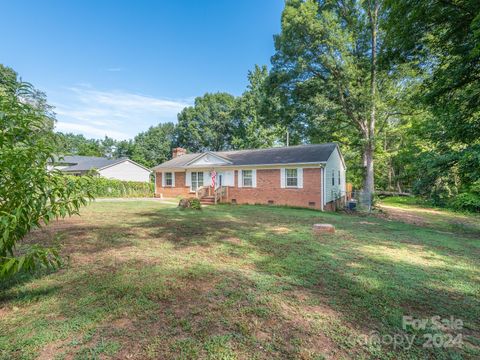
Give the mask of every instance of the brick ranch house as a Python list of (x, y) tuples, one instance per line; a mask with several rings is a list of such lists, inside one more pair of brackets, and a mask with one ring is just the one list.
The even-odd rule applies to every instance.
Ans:
[[(339, 146), (335, 143), (320, 144), (250, 150), (209, 152), (187, 154), (184, 148), (173, 149), (173, 158), (155, 167), (155, 197), (197, 196), (205, 203), (224, 202), (242, 204), (269, 204), (308, 207), (324, 210), (328, 210), (336, 198), (345, 194), (346, 186), (345, 178), (346, 168)], [(215, 183), (214, 189), (211, 182)]]

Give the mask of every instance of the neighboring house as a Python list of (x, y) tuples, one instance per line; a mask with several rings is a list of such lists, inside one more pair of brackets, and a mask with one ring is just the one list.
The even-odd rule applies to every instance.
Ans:
[(127, 158), (112, 159), (100, 157), (84, 156), (64, 156), (59, 158), (53, 165), (49, 165), (49, 169), (54, 168), (66, 173), (73, 175), (84, 175), (93, 171), (102, 177), (126, 181), (150, 182), (150, 178), (151, 170)]
[[(216, 201), (244, 204), (274, 204), (327, 209), (332, 206), (332, 201), (345, 195), (346, 185), (345, 181), (346, 167), (338, 145), (334, 143), (235, 151), (209, 152), (189, 154), (182, 148), (173, 149), (173, 159), (155, 167), (155, 197), (196, 196), (210, 202)], [(215, 190), (211, 189), (213, 179), (215, 183)]]

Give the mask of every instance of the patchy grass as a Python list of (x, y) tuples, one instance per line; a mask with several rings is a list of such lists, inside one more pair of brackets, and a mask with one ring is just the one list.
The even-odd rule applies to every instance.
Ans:
[[(478, 358), (480, 354), (479, 234), (476, 226), (445, 230), (450, 221), (462, 221), (448, 212), (441, 221), (430, 221), (430, 215), (412, 208), (412, 213), (429, 221), (416, 224), (393, 220), (394, 214), (383, 217), (365, 217), (277, 207), (255, 206), (211, 206), (199, 211), (181, 211), (172, 206), (153, 202), (96, 202), (84, 209), (81, 216), (60, 221), (31, 235), (27, 241), (49, 243), (57, 236), (69, 265), (56, 272), (19, 276), (3, 286), (0, 296), (0, 359), (82, 359), (108, 358), (169, 359), (260, 359), (283, 358), (317, 359), (370, 358), (398, 359), (435, 358), (443, 359)], [(463, 320), (463, 346), (445, 349), (422, 347), (424, 332), (401, 329), (404, 314), (422, 319), (436, 315), (446, 318), (453, 316)], [(411, 349), (384, 344), (358, 342), (363, 336), (373, 333), (415, 335), (417, 340)], [(312, 223), (334, 223), (337, 233), (315, 237), (311, 230)], [(447, 329), (435, 331), (447, 335)]]
[(420, 199), (412, 197), (387, 197), (380, 202), (379, 207), (385, 211), (391, 219), (395, 219), (416, 225), (420, 225), (432, 228), (438, 230), (453, 233), (461, 233), (464, 235), (471, 235), (480, 238), (480, 214), (456, 212), (448, 209), (428, 206)]

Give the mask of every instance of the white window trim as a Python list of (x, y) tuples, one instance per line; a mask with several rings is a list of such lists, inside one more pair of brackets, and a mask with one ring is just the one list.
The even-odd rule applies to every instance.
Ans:
[[(190, 174), (190, 192), (195, 192), (198, 188), (205, 185), (205, 175), (203, 171), (191, 171)], [(193, 187), (193, 174), (196, 174), (197, 178), (196, 183), (197, 189), (194, 190)], [(200, 186), (198, 184), (198, 174), (202, 173), (202, 185)]]
[[(249, 169), (244, 169), (246, 170), (241, 170), (241, 180), (240, 178), (241, 183), (241, 187), (246, 188), (253, 188), (254, 186), (254, 171)], [(244, 173), (247, 171), (251, 172), (251, 185), (245, 185), (244, 180)]]
[[(172, 171), (166, 171), (168, 172), (164, 172), (162, 178), (163, 183), (163, 187), (175, 187), (175, 173)], [(172, 182), (171, 185), (167, 185), (166, 180), (166, 174), (167, 174), (169, 173), (171, 174), (171, 178)]]
[[(303, 188), (303, 168), (281, 168), (280, 171), (280, 187), (283, 188), (294, 189), (298, 189)], [(297, 172), (297, 185), (295, 186), (291, 186), (287, 185), (288, 181), (287, 180), (287, 170), (296, 170)]]
[[(285, 171), (285, 187), (288, 188), (298, 188), (299, 182), (298, 169), (294, 168), (286, 168)], [(296, 175), (295, 177), (296, 181), (296, 185), (288, 185), (288, 181), (289, 177), (288, 176), (288, 171), (291, 170), (296, 170)], [(291, 178), (293, 178), (292, 176)]]

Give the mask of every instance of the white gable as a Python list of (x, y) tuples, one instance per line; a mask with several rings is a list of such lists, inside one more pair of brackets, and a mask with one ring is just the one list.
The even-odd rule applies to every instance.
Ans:
[(150, 182), (150, 171), (128, 160), (103, 168), (98, 171), (101, 176), (107, 178), (121, 180), (125, 181), (129, 181)]
[(325, 191), (324, 198), (324, 202), (325, 204), (336, 199), (338, 197), (345, 195), (346, 187), (346, 180), (345, 182), (346, 170), (341, 155), (337, 147), (332, 153), (329, 158), (324, 169), (324, 187)]
[(190, 167), (199, 166), (222, 165), (225, 164), (229, 164), (230, 162), (222, 158), (211, 153), (205, 153), (187, 165)]

